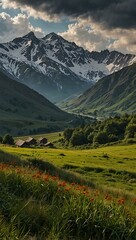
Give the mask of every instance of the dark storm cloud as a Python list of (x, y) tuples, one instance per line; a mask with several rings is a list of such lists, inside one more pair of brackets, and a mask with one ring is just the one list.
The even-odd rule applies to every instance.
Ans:
[(55, 14), (60, 15), (65, 15), (73, 17), (79, 17), (81, 16), (85, 18), (90, 16), (91, 17), (92, 17), (94, 21), (102, 23), (104, 25), (109, 28), (117, 28), (117, 27), (130, 29), (128, 28), (136, 28), (136, 0), (13, 0), (20, 3), (22, 3), (21, 4), (30, 6), (38, 11), (46, 12), (47, 13), (51, 15)]

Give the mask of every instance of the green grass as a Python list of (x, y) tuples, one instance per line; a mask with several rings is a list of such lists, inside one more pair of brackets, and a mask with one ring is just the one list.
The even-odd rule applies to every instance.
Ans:
[(57, 149), (41, 148), (17, 148), (13, 147), (1, 146), (1, 149), (9, 153), (15, 154), (23, 159), (37, 158), (38, 159), (46, 160), (53, 164), (57, 167), (68, 170), (94, 183), (100, 188), (107, 190), (108, 189), (117, 192), (122, 192), (123, 194), (136, 195), (136, 144), (133, 145), (123, 146), (116, 146), (104, 147), (96, 149), (82, 150)]
[[(52, 240), (83, 240), (102, 240), (135, 240), (136, 238), (136, 180), (136, 144), (131, 145), (110, 146), (93, 149), (82, 150), (78, 149), (36, 148), (20, 148), (0, 145), (0, 166), (5, 166), (0, 169), (0, 181), (1, 185), (0, 198), (0, 221), (2, 225), (0, 232), (0, 239), (24, 239), (45, 240), (43, 239)], [(49, 141), (55, 142), (62, 138), (62, 131), (50, 134), (38, 135), (33, 137), (38, 138), (42, 136), (47, 137)]]
[[(0, 198), (0, 220), (1, 224), (0, 233), (0, 239), (21, 239), (60, 240), (60, 239), (67, 240), (89, 240), (97, 240), (101, 239), (106, 240), (136, 240), (136, 230), (135, 219), (128, 205), (127, 200), (121, 197), (116, 198), (111, 195), (103, 194), (94, 188), (89, 186), (84, 186), (88, 183), (75, 175), (75, 182), (71, 183), (73, 175), (63, 169), (59, 168), (48, 162), (34, 159), (25, 161), (16, 156), (0, 151), (0, 181), (1, 185)], [(133, 202), (131, 200), (131, 208), (135, 207)], [(67, 177), (67, 182), (63, 179)]]

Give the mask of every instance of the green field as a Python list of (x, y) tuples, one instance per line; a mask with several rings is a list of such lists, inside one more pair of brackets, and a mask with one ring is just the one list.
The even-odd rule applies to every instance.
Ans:
[[(1, 146), (1, 149), (9, 153), (15, 154), (24, 159), (34, 158), (41, 159), (45, 161), (48, 161), (56, 166), (73, 172), (92, 182), (99, 188), (108, 189), (108, 188), (117, 191), (121, 192), (124, 194), (136, 194), (136, 144), (132, 145), (124, 146), (116, 146), (104, 147), (96, 149), (84, 150), (55, 149), (43, 148), (19, 148), (13, 147)], [(49, 141), (54, 139), (54, 134), (52, 134), (48, 137)], [(57, 137), (55, 133), (56, 139)]]
[[(26, 240), (30, 239), (37, 240), (89, 240), (136, 240), (136, 148), (136, 144), (123, 146), (111, 146), (85, 150), (50, 148), (22, 148), (0, 145), (0, 181), (1, 185), (0, 198), (0, 222), (1, 226), (0, 231), (0, 239), (4, 240), (9, 239), (13, 239)], [(62, 137), (62, 132), (42, 135), (48, 138), (49, 141), (55, 142)], [(34, 137), (38, 139), (40, 135)]]

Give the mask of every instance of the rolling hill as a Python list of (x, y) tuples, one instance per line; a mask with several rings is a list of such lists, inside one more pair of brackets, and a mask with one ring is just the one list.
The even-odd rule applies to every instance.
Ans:
[(65, 106), (67, 105), (67, 109), (71, 110), (75, 112), (76, 111), (81, 113), (88, 114), (94, 113), (103, 116), (118, 114), (123, 113), (135, 113), (136, 111), (136, 63), (133, 64), (133, 65), (126, 67), (119, 71), (108, 76), (107, 76), (100, 80), (92, 87), (77, 98), (67, 103)]
[(22, 84), (16, 81), (5, 74), (4, 72), (0, 71), (0, 135), (8, 132), (16, 135), (21, 134), (28, 134), (36, 132), (41, 132), (56, 131), (62, 129), (67, 126), (68, 122), (73, 118), (70, 114), (64, 112), (58, 108), (53, 104), (41, 95), (33, 90)]

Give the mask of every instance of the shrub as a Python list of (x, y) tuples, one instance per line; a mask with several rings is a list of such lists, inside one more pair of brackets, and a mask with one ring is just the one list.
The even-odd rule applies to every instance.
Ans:
[(104, 144), (108, 142), (109, 141), (108, 136), (106, 132), (98, 132), (98, 133), (94, 138), (94, 142), (98, 142), (100, 144)]
[(13, 145), (14, 144), (14, 140), (12, 136), (8, 134), (6, 134), (3, 139), (3, 143), (6, 144)]
[(73, 146), (87, 144), (88, 143), (87, 139), (82, 131), (74, 131), (70, 141)]
[(66, 128), (68, 129), (65, 129), (64, 133), (64, 137), (66, 141), (69, 141), (73, 133), (74, 129)]

